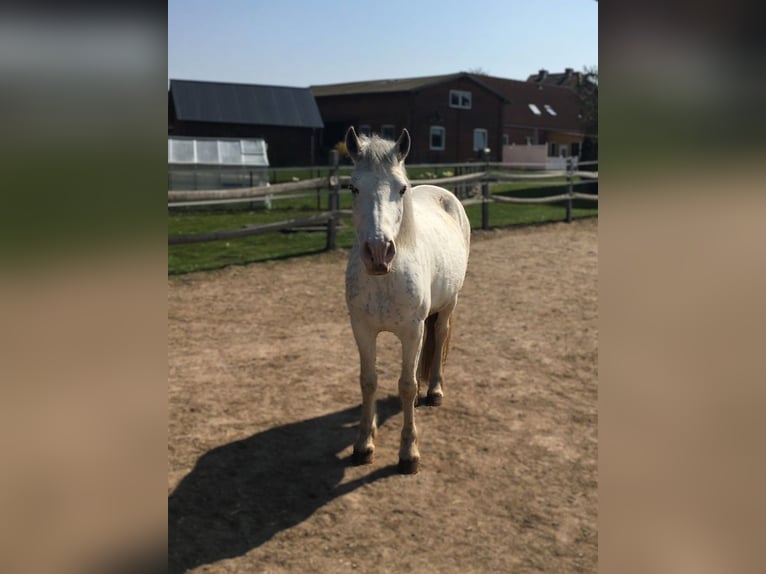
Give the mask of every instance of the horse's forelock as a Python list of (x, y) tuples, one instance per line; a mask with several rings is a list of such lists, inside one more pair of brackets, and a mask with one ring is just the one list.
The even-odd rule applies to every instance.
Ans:
[(384, 139), (374, 134), (372, 137), (364, 136), (360, 136), (360, 146), (359, 161), (368, 163), (371, 165), (379, 164), (396, 165), (398, 162), (396, 142)]

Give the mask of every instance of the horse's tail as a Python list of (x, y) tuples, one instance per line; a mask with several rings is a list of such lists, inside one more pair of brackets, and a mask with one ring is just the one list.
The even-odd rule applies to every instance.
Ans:
[[(435, 313), (426, 317), (425, 324), (424, 335), (418, 367), (418, 380), (427, 384), (429, 383), (435, 357), (435, 327), (439, 314)], [(442, 353), (442, 364), (446, 361), (453, 325), (452, 316), (450, 316), (448, 326), (447, 334)]]

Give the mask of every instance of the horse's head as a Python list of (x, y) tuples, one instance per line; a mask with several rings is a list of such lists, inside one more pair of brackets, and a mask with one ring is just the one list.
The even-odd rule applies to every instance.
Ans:
[(346, 148), (354, 163), (351, 181), (353, 196), (353, 220), (361, 258), (368, 273), (380, 276), (391, 271), (397, 248), (397, 242), (411, 227), (411, 200), (408, 193), (410, 188), (403, 162), (410, 149), (410, 136), (405, 128), (396, 143), (376, 136), (358, 136), (351, 126), (345, 136)]

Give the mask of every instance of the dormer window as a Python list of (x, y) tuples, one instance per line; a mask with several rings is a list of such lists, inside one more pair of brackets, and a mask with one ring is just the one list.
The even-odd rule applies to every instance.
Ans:
[(542, 115), (540, 110), (535, 104), (531, 103), (529, 103), (528, 106), (532, 113), (538, 116)]
[(449, 99), (450, 107), (454, 108), (465, 109), (471, 109), (471, 92), (466, 91), (454, 90), (450, 90), (449, 95)]
[(552, 116), (556, 116), (558, 114), (557, 113), (550, 105), (546, 104), (545, 103), (544, 108), (548, 114)]

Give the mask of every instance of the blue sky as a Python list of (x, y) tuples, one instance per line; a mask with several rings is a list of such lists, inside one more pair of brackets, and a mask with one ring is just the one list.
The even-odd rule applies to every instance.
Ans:
[(374, 1), (356, 0), (168, 0), (168, 78), (296, 86), (390, 78), (400, 78), (443, 74), (479, 68), (493, 75), (522, 80), (542, 67), (556, 73), (569, 66), (577, 70), (598, 64), (598, 2), (591, 0), (380, 0)]

